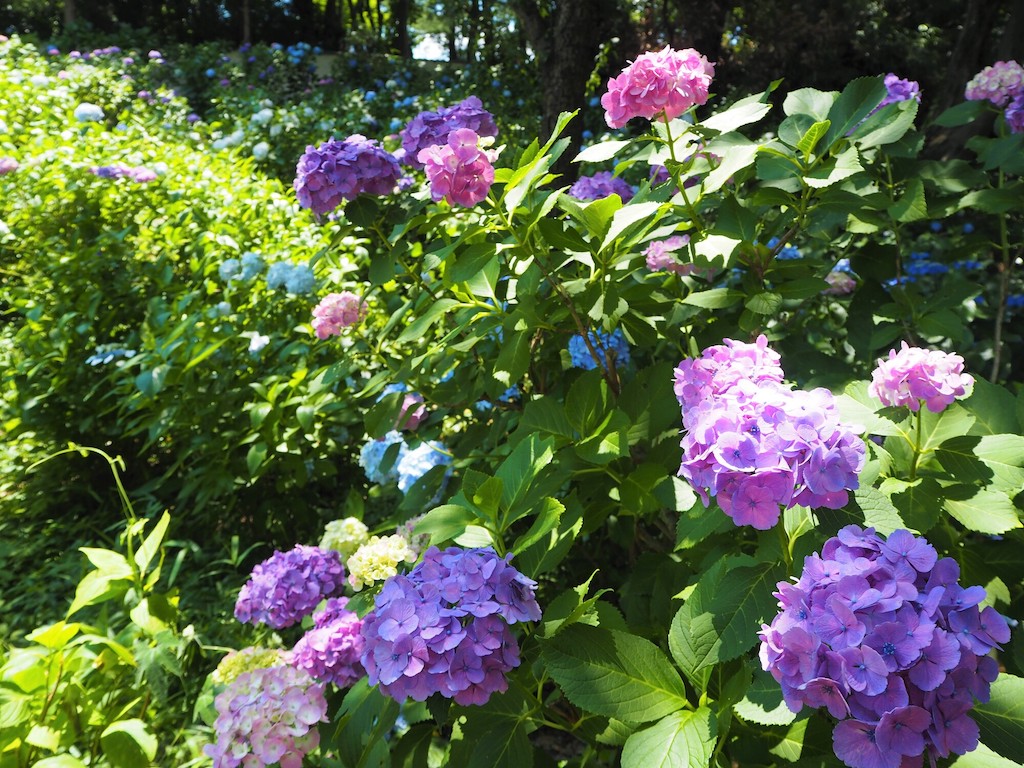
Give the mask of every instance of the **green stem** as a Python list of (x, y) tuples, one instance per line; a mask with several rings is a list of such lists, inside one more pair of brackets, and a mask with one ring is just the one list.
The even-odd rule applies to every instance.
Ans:
[[(997, 382), (1001, 365), (1002, 349), (1003, 344), (1002, 335), (1004, 318), (1009, 287), (1011, 267), (1012, 266), (1007, 223), (1007, 212), (999, 214), (1000, 242), (1000, 249), (1002, 256), (1002, 262), (1000, 266), (999, 291), (993, 336), (993, 360), (989, 381), (993, 383)], [(1000, 169), (998, 177), (998, 188), (1002, 189), (1004, 185), (1004, 173)]]
[(674, 145), (674, 141), (671, 134), (670, 122), (665, 114), (662, 112), (662, 118), (665, 125), (666, 133), (666, 139), (674, 168), (670, 170), (670, 174), (676, 184), (677, 189), (682, 198), (691, 220), (695, 225), (699, 232), (703, 232), (705, 227), (701, 218), (686, 194), (685, 187), (682, 179), (678, 174), (677, 168), (679, 162), (676, 155)]
[(915, 414), (916, 426), (914, 439), (911, 444), (914, 454), (910, 469), (910, 474), (909, 479), (912, 481), (916, 479), (919, 460), (922, 454), (921, 447), (922, 421), (922, 412), (920, 408)]

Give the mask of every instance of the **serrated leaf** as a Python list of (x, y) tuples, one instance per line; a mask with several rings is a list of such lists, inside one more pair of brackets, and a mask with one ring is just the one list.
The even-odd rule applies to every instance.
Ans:
[(782, 296), (777, 293), (769, 291), (763, 291), (749, 298), (745, 303), (746, 308), (755, 314), (766, 315), (773, 315), (781, 308), (783, 301)]
[(493, 694), (485, 705), (462, 710), (468, 714), (462, 727), (463, 739), (452, 744), (451, 764), (473, 768), (531, 768), (533, 764), (533, 748), (527, 736), (536, 728), (531, 718), (526, 699), (514, 686), (506, 692)]
[(714, 616), (708, 612), (693, 614), (693, 609), (684, 605), (675, 615), (669, 632), (669, 648), (676, 663), (698, 691), (702, 692), (706, 689), (711, 669), (718, 660), (721, 647), (721, 639), (714, 625)]
[(742, 700), (734, 705), (734, 710), (744, 721), (771, 726), (788, 725), (796, 719), (796, 713), (792, 712), (785, 703), (779, 683), (766, 671), (758, 669), (754, 674), (751, 684)]
[(809, 159), (813, 152), (819, 141), (826, 133), (831, 125), (830, 121), (826, 119), (812, 124), (807, 130), (796, 145), (797, 149), (805, 154), (805, 158)]
[(572, 703), (583, 709), (596, 714), (636, 723), (656, 720), (687, 707), (686, 691), (681, 679), (664, 654), (650, 641), (624, 632), (577, 624), (566, 628), (553, 639), (543, 642), (542, 655), (552, 676)]
[(760, 120), (772, 108), (769, 103), (763, 102), (761, 94), (754, 94), (741, 99), (727, 109), (711, 116), (701, 121), (700, 125), (705, 128), (725, 133), (733, 131), (738, 128)]
[(629, 146), (632, 142), (625, 140), (612, 140), (610, 141), (603, 141), (588, 147), (580, 152), (573, 161), (575, 163), (581, 163), (585, 162), (598, 163), (603, 162), (617, 156), (621, 150)]
[(709, 309), (719, 309), (735, 305), (744, 297), (742, 292), (724, 288), (715, 288), (689, 294), (683, 299), (682, 303)]
[(1021, 763), (1004, 757), (988, 748), (984, 743), (979, 743), (978, 747), (972, 751), (959, 757), (951, 764), (950, 768), (1022, 768)]
[(923, 182), (921, 178), (915, 176), (908, 184), (901, 198), (889, 207), (889, 213), (897, 222), (906, 223), (923, 219), (928, 215)]
[(1016, 509), (1008, 496), (997, 491), (982, 489), (965, 499), (946, 498), (942, 507), (969, 530), (992, 535), (1002, 534), (1013, 529), (1022, 527)]
[(888, 497), (878, 489), (873, 487), (867, 487), (854, 490), (854, 497), (858, 505), (864, 514), (865, 525), (876, 528), (880, 534), (887, 535), (898, 529), (905, 529), (907, 526), (901, 518), (897, 509)]
[(706, 706), (694, 711), (683, 711), (670, 714), (654, 725), (631, 735), (624, 745), (621, 761), (622, 768), (704, 768), (708, 765), (716, 743), (717, 727), (714, 713)]
[(788, 116), (800, 114), (809, 116), (817, 120), (824, 120), (838, 97), (839, 93), (835, 91), (824, 92), (813, 88), (802, 88), (790, 92), (786, 97), (783, 104), (783, 111)]
[(1010, 674), (1001, 673), (991, 686), (991, 697), (987, 703), (976, 705), (971, 714), (979, 726), (981, 741), (987, 746), (1004, 757), (1014, 760), (1024, 757), (1024, 679)]
[(155, 759), (158, 744), (145, 722), (138, 719), (128, 719), (113, 723), (104, 730), (100, 738), (104, 754), (115, 768), (146, 768)]
[(755, 566), (734, 568), (726, 573), (711, 600), (710, 609), (715, 617), (715, 625), (719, 632), (722, 643), (718, 660), (726, 661), (740, 656), (757, 642), (757, 631), (763, 623), (776, 613), (776, 603), (772, 593), (776, 588), (779, 581), (785, 579), (785, 571), (781, 564), (766, 563)]

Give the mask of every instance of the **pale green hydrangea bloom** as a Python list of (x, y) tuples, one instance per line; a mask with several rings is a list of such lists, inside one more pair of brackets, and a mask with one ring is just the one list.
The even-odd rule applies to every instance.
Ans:
[(354, 553), (347, 561), (349, 585), (357, 591), (378, 581), (383, 581), (397, 573), (398, 564), (402, 562), (415, 562), (417, 555), (405, 537), (397, 534), (388, 536), (373, 536)]
[(284, 650), (254, 647), (248, 647), (237, 651), (231, 651), (222, 659), (211, 676), (214, 683), (226, 685), (231, 683), (244, 673), (282, 665), (287, 662)]
[(369, 540), (368, 528), (362, 521), (354, 517), (349, 517), (342, 519), (334, 520), (327, 523), (319, 545), (321, 549), (331, 549), (340, 553), (343, 560), (348, 560), (358, 548)]

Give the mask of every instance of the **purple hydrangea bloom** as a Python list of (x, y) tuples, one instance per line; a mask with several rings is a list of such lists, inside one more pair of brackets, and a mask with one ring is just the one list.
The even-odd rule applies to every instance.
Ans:
[(353, 612), (346, 609), (346, 598), (331, 598), (323, 610), (313, 615), (314, 626), (295, 645), (291, 654), (291, 663), (321, 682), (329, 682), (341, 688), (348, 687), (366, 675), (360, 660), (364, 647), (364, 640), (361, 632), (362, 620)]
[(918, 82), (899, 78), (895, 73), (888, 73), (884, 79), (884, 83), (887, 90), (887, 94), (875, 111), (890, 104), (910, 100), (914, 100), (918, 102), (921, 100), (920, 89)]
[(1003, 107), (1013, 98), (1024, 91), (1024, 68), (1014, 60), (1008, 61), (999, 61), (978, 73), (967, 85), (965, 91), (965, 99), (970, 100), (987, 100), (999, 107)]
[(878, 359), (878, 366), (874, 369), (868, 392), (887, 406), (906, 407), (915, 412), (924, 404), (933, 413), (941, 412), (958, 398), (966, 395), (973, 386), (973, 377), (963, 372), (963, 358), (959, 355), (909, 346), (904, 340), (899, 351), (890, 349), (888, 359)]
[[(1005, 118), (1007, 125), (1012, 133), (1024, 133), (1024, 90), (1022, 90), (1010, 101), (1005, 110)], [(967, 231), (967, 224), (964, 227), (965, 234)]]
[(397, 575), (387, 580), (375, 600), (375, 609), (365, 617), (362, 631), (366, 644), (361, 660), (371, 684), (379, 684), (382, 692), (400, 702), (409, 697), (421, 701), (436, 693), (464, 705), (486, 703), (492, 693), (507, 690), (506, 673), (520, 664), (518, 645), (508, 626), (517, 622), (540, 620), (542, 614), (534, 596), (535, 583), (509, 564), (511, 554), (502, 559), (492, 549), (430, 548), (424, 554), (423, 560), (407, 575)]
[(610, 171), (601, 171), (589, 176), (582, 176), (569, 188), (568, 195), (578, 200), (585, 201), (600, 199), (614, 194), (618, 194), (624, 204), (634, 196), (634, 188), (623, 179), (615, 176)]
[(707, 505), (712, 495), (735, 523), (765, 530), (777, 524), (782, 508), (800, 505), (838, 509), (848, 502), (848, 490), (858, 488), (858, 474), (865, 462), (865, 445), (850, 427), (841, 423), (832, 394), (824, 388), (811, 391), (790, 390), (784, 383), (778, 354), (769, 348), (763, 334), (752, 345), (727, 339), (724, 344), (707, 348), (699, 359), (682, 361), (675, 372), (675, 392), (683, 413), (683, 457), (678, 474), (688, 480)]
[(763, 667), (780, 683), (787, 706), (797, 713), (803, 706), (824, 707), (839, 721), (832, 735), (835, 754), (851, 768), (898, 768), (907, 759), (921, 758), (926, 752), (934, 765), (936, 758), (968, 752), (978, 745), (978, 727), (968, 715), (975, 699), (986, 702), (999, 665), (988, 653), (1010, 639), (1008, 622), (991, 607), (977, 608), (985, 593), (981, 587), (960, 588), (958, 565), (950, 558), (939, 559), (935, 550), (925, 539), (899, 529), (884, 539), (873, 530), (850, 525), (826, 542), (820, 553), (806, 557), (803, 572), (795, 584), (780, 582), (776, 593), (781, 611), (769, 625), (762, 625), (760, 656)]
[(319, 745), (320, 735), (316, 724), (327, 721), (327, 705), (322, 688), (305, 671), (286, 665), (257, 669), (240, 675), (214, 700), (218, 716), (214, 724), (216, 743), (205, 746), (204, 753), (213, 759), (213, 768), (228, 768), (278, 765), (282, 768), (301, 768), (304, 756)]
[(305, 545), (298, 545), (286, 552), (277, 552), (254, 568), (250, 578), (240, 591), (235, 608), (235, 617), (242, 623), (263, 623), (275, 629), (291, 626), (313, 611), (321, 600), (341, 594), (345, 583), (345, 572), (338, 552)]
[(400, 133), (404, 152), (403, 163), (418, 169), (423, 169), (425, 162), (418, 157), (421, 150), (434, 146), (447, 145), (449, 140), (449, 134), (460, 129), (470, 129), (480, 137), (497, 137), (498, 131), (492, 114), (483, 108), (481, 100), (475, 96), (471, 96), (457, 104), (442, 108), (436, 111), (424, 111), (417, 115)]
[(352, 200), (360, 194), (389, 195), (398, 183), (401, 174), (397, 159), (374, 141), (357, 134), (339, 142), (332, 138), (318, 147), (308, 146), (297, 165), (294, 186), (300, 204), (318, 214), (325, 214), (337, 208), (343, 200)]

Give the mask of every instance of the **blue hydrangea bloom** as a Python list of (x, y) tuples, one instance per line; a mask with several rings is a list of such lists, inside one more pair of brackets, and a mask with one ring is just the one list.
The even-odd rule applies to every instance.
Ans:
[(421, 478), (431, 469), (436, 466), (451, 465), (452, 458), (441, 443), (434, 441), (422, 442), (416, 449), (406, 449), (395, 464), (398, 475), (398, 487), (404, 494)]
[(240, 279), (244, 281), (253, 278), (262, 271), (265, 265), (261, 255), (257, 253), (247, 252), (241, 256), (241, 272)]
[(286, 290), (290, 293), (298, 295), (307, 294), (313, 291), (315, 284), (315, 277), (313, 271), (308, 264), (299, 264), (294, 266), (285, 279), (285, 284)]
[(234, 258), (228, 258), (218, 267), (218, 275), (222, 281), (229, 282), (238, 276), (241, 268), (240, 261)]
[[(398, 465), (403, 455), (407, 449), (400, 433), (396, 431), (390, 431), (381, 439), (372, 439), (364, 445), (360, 452), (359, 463), (364, 470), (369, 481), (378, 484), (384, 484), (398, 480)], [(388, 448), (395, 444), (399, 444), (399, 455), (388, 470), (384, 471), (381, 466)]]
[[(798, 259), (802, 257), (800, 250), (796, 247), (792, 245), (785, 245), (776, 256), (777, 259), (782, 260), (787, 260)], [(773, 237), (767, 242), (767, 246), (769, 249), (773, 249), (779, 244), (779, 238)]]
[[(627, 365), (630, 361), (630, 352), (628, 344), (621, 330), (617, 328), (610, 334), (602, 330), (588, 332), (591, 342), (600, 355), (602, 348), (610, 351), (618, 366)], [(576, 334), (569, 341), (568, 349), (573, 367), (589, 370), (593, 370), (597, 367), (582, 335)], [(602, 359), (602, 366), (606, 364)]]
[(267, 272), (266, 279), (268, 289), (275, 289), (284, 286), (287, 278), (291, 271), (291, 264), (287, 262), (276, 262), (271, 264)]

